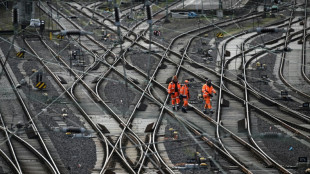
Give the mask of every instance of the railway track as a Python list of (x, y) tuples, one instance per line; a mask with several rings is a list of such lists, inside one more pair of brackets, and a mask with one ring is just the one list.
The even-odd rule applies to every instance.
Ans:
[[(39, 60), (44, 67), (75, 104), (90, 125), (97, 133), (106, 148), (105, 154), (106, 158), (100, 163), (104, 165), (99, 173), (107, 172), (109, 168), (113, 167), (119, 168), (125, 165), (126, 171), (131, 173), (152, 172), (144, 168), (150, 164), (146, 160), (151, 161), (154, 172), (158, 170), (163, 173), (175, 173), (172, 166), (166, 162), (158, 151), (160, 144), (155, 142), (163, 140), (160, 135), (164, 133), (163, 128), (168, 117), (172, 116), (178, 123), (182, 123), (193, 134), (197, 135), (213, 149), (222, 154), (226, 158), (219, 163), (232, 164), (245, 173), (266, 172), (275, 172), (291, 173), (262, 152), (256, 144), (255, 148), (247, 142), (244, 137), (237, 136), (233, 127), (222, 123), (221, 118), (225, 112), (221, 107), (221, 100), (223, 93), (232, 100), (236, 100), (236, 106), (241, 107), (243, 102), (246, 106), (245, 114), (250, 127), (249, 108), (255, 108), (277, 122), (287, 127), (289, 121), (272, 116), (263, 105), (256, 106), (252, 99), (256, 102), (262, 98), (276, 102), (265, 96), (259, 94), (246, 83), (241, 84), (224, 76), (224, 61), (221, 66), (223, 71), (219, 73), (196, 62), (187, 55), (193, 38), (202, 36), (213, 25), (181, 34), (173, 39), (167, 47), (152, 41), (152, 43), (162, 50), (165, 54), (153, 54), (151, 59), (156, 59), (150, 78), (148, 78), (148, 72), (142, 68), (138, 68), (133, 61), (126, 59), (127, 48), (121, 56), (117, 56), (121, 51), (117, 48), (107, 49), (101, 44), (88, 36), (82, 38), (78, 43), (91, 54), (89, 64), (86, 71), (68, 66), (69, 62), (62, 58), (46, 44), (40, 40), (47, 49), (52, 52), (56, 62), (60, 63), (61, 74), (71, 73), (76, 79), (71, 79), (66, 88), (55, 74), (60, 69), (48, 65), (45, 61)], [(178, 75), (180, 79), (193, 78), (197, 84), (204, 83), (207, 76), (216, 79), (214, 85), (221, 91), (219, 96), (216, 100), (217, 116), (215, 120), (201, 112), (198, 105), (193, 104), (190, 112), (198, 121), (194, 123), (186, 115), (171, 111), (168, 105), (169, 97), (166, 92), (165, 81), (174, 74)], [(114, 82), (122, 88), (126, 88), (125, 93), (129, 92), (133, 94), (142, 94), (138, 100), (132, 101), (133, 105), (126, 114), (118, 111), (118, 107), (113, 106), (107, 99), (106, 91), (102, 92), (106, 86)], [(255, 153), (260, 159), (255, 161), (255, 165), (247, 163), (237, 154), (226, 148), (221, 139), (223, 139), (221, 134), (228, 135), (229, 140), (224, 140), (225, 144), (236, 143), (250, 155)], [(138, 35), (132, 31), (122, 27), (122, 32), (126, 33), (126, 48), (135, 46), (145, 49), (143, 41), (149, 41), (142, 35)], [(144, 133), (143, 128), (139, 127), (139, 116), (143, 117), (145, 113), (155, 112), (159, 109), (159, 115), (147, 120), (148, 124), (154, 124), (150, 133)], [(308, 140), (307, 127), (297, 126), (301, 121), (295, 123), (295, 128), (288, 127), (293, 132)], [(237, 89), (239, 95), (245, 93), (245, 98), (235, 95), (227, 88), (222, 89), (224, 80)], [(243, 71), (246, 80), (246, 67), (248, 63), (243, 55), (249, 50), (244, 50), (244, 43), (241, 52), (232, 57), (243, 57)], [(309, 119), (301, 114), (279, 104), (276, 106), (285, 108), (285, 114), (292, 113), (303, 120)], [(108, 129), (111, 133), (103, 133), (100, 124), (107, 121), (112, 123)], [(277, 169), (264, 169), (265, 164), (259, 162), (263, 161), (269, 166), (275, 165)], [(181, 43), (185, 51), (180, 55), (177, 45)], [(122, 74), (126, 67), (120, 65), (121, 60), (126, 61), (126, 66), (127, 75)], [(140, 105), (149, 104), (146, 111), (139, 111)], [(121, 158), (122, 164), (116, 164), (111, 158)], [(72, 30), (78, 27), (68, 23), (64, 26)], [(98, 50), (103, 49), (97, 54), (88, 47), (94, 47)], [(109, 22), (104, 25), (114, 25), (107, 18), (103, 20)], [(163, 70), (164, 64), (169, 68), (169, 72)], [(300, 132), (295, 129), (297, 127), (305, 132)], [(235, 169), (221, 169), (222, 170), (232, 171)], [(147, 34), (146, 27), (142, 33)], [(251, 139), (251, 131), (247, 134)], [(124, 78), (125, 82), (117, 80)], [(223, 45), (223, 52), (225, 52), (225, 45)], [(216, 132), (217, 135), (213, 134), (208, 132)], [(218, 137), (213, 141), (213, 136)], [(252, 94), (250, 98), (247, 93)], [(212, 158), (213, 162), (218, 163)], [(90, 83), (94, 81), (95, 85)], [(117, 130), (113, 130), (115, 126)]]
[[(116, 116), (119, 121), (121, 121), (121, 119), (119, 119), (119, 118), (113, 111), (109, 109), (112, 114), (112, 115)], [(104, 105), (106, 104), (102, 101), (102, 102)], [(105, 166), (104, 168), (106, 169)], [(124, 124), (123, 122), (122, 124)], [(106, 107), (107, 107), (107, 106), (106, 105)], [(140, 139), (140, 141), (141, 141), (141, 140)], [(114, 152), (114, 149), (113, 150)]]
[[(3, 80), (7, 82), (3, 84), (9, 84), (15, 88), (8, 93), (16, 96), (15, 101), (11, 100), (8, 100), (8, 103), (16, 104), (16, 111), (20, 111), (25, 113), (26, 121), (24, 117), (23, 115), (17, 116), (13, 120), (7, 116), (8, 112), (7, 110), (2, 110), (1, 119), (1, 126), (6, 138), (3, 143), (7, 143), (9, 147), (9, 152), (12, 158), (11, 161), (14, 161), (14, 166), (11, 162), (11, 167), (13, 167), (13, 171), (19, 173), (26, 173), (31, 172), (36, 169), (37, 172), (56, 173), (60, 173), (58, 167), (54, 161), (47, 146), (51, 146), (46, 144), (50, 140), (45, 133), (40, 133), (38, 127), (42, 128), (39, 122), (34, 119), (25, 102), (22, 95), (16, 87), (16, 83), (11, 74), (12, 71), (8, 69), (8, 66), (4, 66), (4, 61), (1, 57), (1, 64), (6, 76)], [(17, 129), (21, 129), (22, 135), (18, 136), (16, 131), (10, 130), (8, 128), (13, 126)], [(35, 134), (29, 137), (24, 131), (29, 131)], [(17, 123), (22, 120), (26, 122), (22, 123)], [(30, 164), (36, 164), (33, 166)]]
[[(288, 54), (284, 52), (283, 52), (281, 56), (281, 60), (279, 70), (279, 76), (282, 82), (287, 86), (294, 92), (301, 96), (307, 98), (305, 99), (309, 99), (310, 95), (308, 93), (310, 92), (306, 90), (308, 89), (301, 89), (301, 87), (296, 87), (294, 84), (295, 82), (287, 77), (286, 78), (286, 74), (284, 74), (284, 69), (288, 69), (290, 67), (292, 68), (293, 66), (288, 65), (290, 66), (285, 65), (285, 62), (289, 61), (289, 59), (286, 55)], [(291, 39), (290, 32), (287, 32), (286, 35), (285, 41), (284, 48), (288, 48), (289, 44), (291, 43), (290, 40)], [(305, 27), (302, 27), (305, 29), (301, 30), (304, 31), (300, 34), (304, 35), (306, 30)], [(304, 17), (306, 22), (307, 16), (306, 11)], [(296, 65), (301, 64), (302, 64), (302, 60), (299, 64), (299, 62), (296, 62)], [(299, 82), (303, 84), (302, 79), (299, 79)], [(288, 74), (288, 75), (293, 73), (290, 72), (286, 73)], [(294, 12), (293, 10), (291, 15), (293, 16)], [(303, 75), (299, 75), (297, 76), (301, 76)], [(285, 70), (288, 71), (290, 70)], [(306, 2), (305, 4), (307, 4)], [(288, 68), (285, 68), (286, 67)]]

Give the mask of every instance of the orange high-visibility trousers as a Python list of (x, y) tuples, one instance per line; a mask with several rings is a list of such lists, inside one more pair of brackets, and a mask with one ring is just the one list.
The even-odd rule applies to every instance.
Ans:
[(205, 100), (205, 104), (204, 108), (207, 109), (212, 109), (210, 98), (211, 97), (206, 97)]
[(175, 94), (171, 94), (172, 105), (175, 105), (175, 101), (178, 106), (180, 102), (179, 96), (179, 93), (177, 92), (173, 93)]
[(186, 107), (188, 106), (188, 97), (184, 98), (183, 99), (183, 106)]

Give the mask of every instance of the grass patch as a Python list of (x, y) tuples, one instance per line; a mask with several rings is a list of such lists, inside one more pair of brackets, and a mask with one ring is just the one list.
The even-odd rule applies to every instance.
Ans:
[(11, 9), (9, 9), (7, 10), (3, 5), (0, 9), (0, 16), (1, 14), (0, 23), (0, 30), (13, 30), (12, 17), (12, 13)]

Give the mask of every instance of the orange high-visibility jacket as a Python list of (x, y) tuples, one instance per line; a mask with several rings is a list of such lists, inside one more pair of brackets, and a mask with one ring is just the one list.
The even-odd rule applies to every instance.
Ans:
[(189, 98), (190, 97), (189, 90), (188, 86), (185, 84), (184, 84), (181, 89), (180, 92), (180, 94), (184, 97)]
[[(168, 88), (168, 94), (175, 93), (176, 91), (176, 86), (174, 82), (170, 82)], [(178, 81), (177, 83), (177, 91), (180, 92), (181, 86)]]
[(212, 84), (210, 87), (206, 84), (204, 84), (202, 88), (203, 97), (205, 98), (210, 96), (208, 94), (216, 93), (215, 89), (214, 91)]

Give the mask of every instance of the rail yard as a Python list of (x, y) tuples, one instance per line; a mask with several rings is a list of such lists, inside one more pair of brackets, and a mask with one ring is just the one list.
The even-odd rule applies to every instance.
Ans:
[(0, 174), (143, 174), (212, 174), (219, 173), (236, 174), (240, 173), (255, 174), (310, 174), (310, 66), (310, 36), (308, 22), (309, 6), (307, 0), (157, 0), (150, 1), (118, 0), (95, 1), (21, 0), (7, 1), (1, 0), (0, 6)]

